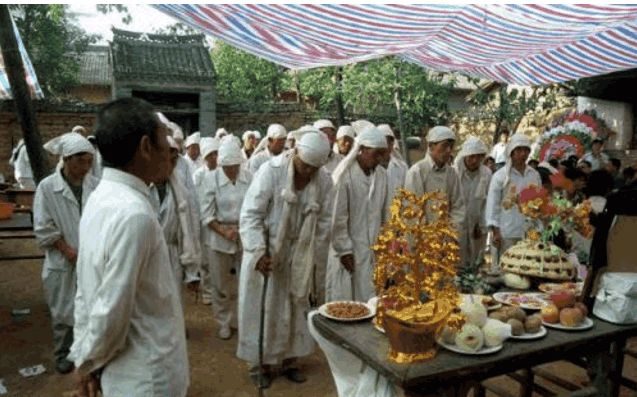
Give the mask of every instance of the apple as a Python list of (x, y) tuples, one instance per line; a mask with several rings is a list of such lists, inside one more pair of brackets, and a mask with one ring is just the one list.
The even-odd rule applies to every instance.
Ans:
[(582, 313), (584, 317), (587, 317), (588, 315), (588, 309), (586, 305), (581, 302), (576, 302), (574, 305), (574, 307), (579, 309)]
[(571, 307), (575, 304), (576, 299), (575, 295), (572, 291), (564, 290), (560, 290), (555, 292), (551, 293), (549, 297), (552, 302), (560, 309)]
[(569, 327), (573, 327), (581, 324), (584, 320), (584, 316), (581, 310), (577, 308), (565, 308), (560, 311), (559, 320), (561, 325)]
[(548, 304), (541, 309), (541, 314), (543, 321), (547, 322), (548, 323), (558, 323), (560, 318), (560, 312), (557, 306), (553, 304)]

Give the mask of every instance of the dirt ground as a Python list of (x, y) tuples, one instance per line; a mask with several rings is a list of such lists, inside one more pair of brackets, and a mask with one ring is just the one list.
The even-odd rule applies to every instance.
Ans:
[[(43, 298), (40, 275), (41, 261), (31, 261), (0, 261), (0, 377), (8, 391), (7, 396), (60, 396), (69, 397), (73, 388), (71, 376), (55, 373), (52, 357), (50, 322), (48, 310)], [(236, 335), (229, 341), (223, 341), (215, 337), (216, 327), (212, 317), (211, 308), (195, 302), (194, 295), (184, 295), (187, 327), (189, 331), (188, 345), (191, 374), (191, 385), (188, 396), (250, 397), (258, 395), (247, 377), (247, 368), (244, 363), (235, 357)], [(302, 368), (308, 376), (308, 381), (301, 385), (294, 384), (283, 378), (277, 378), (265, 395), (271, 397), (296, 397), (301, 396), (336, 397), (335, 387), (328, 366), (322, 353), (318, 352), (302, 361)], [(586, 376), (582, 370), (563, 364), (552, 364), (561, 373), (567, 373), (575, 383), (586, 383)], [(18, 369), (43, 363), (46, 370), (44, 374), (29, 378), (19, 376)], [(637, 378), (637, 365), (633, 359), (627, 359), (625, 370), (633, 379)], [(496, 377), (495, 382), (506, 389), (516, 391), (516, 385), (511, 381)], [(11, 309), (30, 308), (31, 314), (22, 316), (11, 316)], [(622, 389), (622, 397), (637, 397), (635, 393)]]

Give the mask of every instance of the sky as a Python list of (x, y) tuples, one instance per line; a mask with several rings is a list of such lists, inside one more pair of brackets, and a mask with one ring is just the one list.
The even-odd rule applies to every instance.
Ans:
[(133, 4), (126, 4), (133, 21), (127, 25), (122, 22), (123, 14), (115, 12), (107, 14), (98, 13), (96, 9), (96, 3), (75, 3), (69, 5), (70, 9), (69, 11), (75, 14), (79, 24), (83, 29), (89, 33), (101, 34), (104, 38), (97, 44), (105, 44), (112, 39), (111, 27), (133, 31), (150, 33), (156, 29), (161, 28), (177, 23), (177, 20), (155, 9), (149, 5)]

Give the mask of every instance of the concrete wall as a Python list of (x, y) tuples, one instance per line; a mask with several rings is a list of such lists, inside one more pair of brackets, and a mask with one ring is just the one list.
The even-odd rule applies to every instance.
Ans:
[(634, 123), (633, 107), (630, 103), (611, 101), (585, 97), (577, 97), (577, 110), (581, 112), (587, 110), (595, 110), (598, 116), (602, 118), (606, 123), (616, 134), (610, 138), (606, 145), (606, 149), (613, 150), (621, 150), (630, 149), (631, 144), (634, 132), (633, 121)]

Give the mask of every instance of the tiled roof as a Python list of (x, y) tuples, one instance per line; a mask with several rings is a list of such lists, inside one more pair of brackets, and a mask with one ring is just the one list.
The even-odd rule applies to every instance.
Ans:
[(82, 85), (101, 85), (110, 86), (112, 82), (112, 77), (109, 66), (109, 50), (108, 46), (89, 46), (88, 50), (80, 55), (80, 62), (79, 83)]
[(184, 36), (149, 34), (113, 29), (113, 40), (111, 44), (111, 49), (113, 57), (113, 75), (116, 80), (121, 80), (141, 82), (168, 82), (172, 84), (185, 84), (212, 85), (214, 81), (214, 70), (208, 49), (204, 45), (204, 35), (198, 35)]

